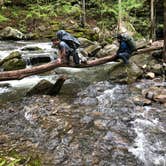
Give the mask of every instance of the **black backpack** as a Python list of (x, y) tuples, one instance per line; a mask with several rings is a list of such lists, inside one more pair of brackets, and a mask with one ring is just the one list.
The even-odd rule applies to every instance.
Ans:
[(132, 37), (127, 34), (123, 34), (122, 37), (125, 42), (126, 40), (127, 45), (128, 43), (129, 48), (131, 51), (132, 52), (136, 51), (137, 49), (136, 48), (136, 44), (133, 38), (134, 37)]
[(65, 42), (69, 47), (74, 49), (74, 50), (78, 48), (80, 45), (80, 43), (77, 38), (74, 37), (69, 33), (63, 30), (59, 30), (57, 33), (58, 40), (59, 38), (60, 40)]

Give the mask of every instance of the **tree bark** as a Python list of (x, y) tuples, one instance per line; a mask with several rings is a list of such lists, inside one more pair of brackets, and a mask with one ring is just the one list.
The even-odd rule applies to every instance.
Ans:
[(81, 21), (81, 26), (84, 27), (85, 27), (86, 23), (86, 6), (85, 8), (86, 3), (85, 0), (81, 0), (82, 2), (82, 8)]
[(119, 11), (118, 16), (118, 31), (120, 34), (122, 23), (122, 9), (121, 0), (118, 0), (118, 9), (119, 9), (118, 13)]
[[(0, 72), (0, 81), (8, 80), (12, 80), (16, 79), (18, 80), (28, 76), (42, 73), (46, 72), (58, 67), (71, 67), (80, 68), (91, 67), (106, 63), (107, 62), (114, 61), (116, 58), (115, 52), (114, 54), (101, 58), (94, 60), (89, 61), (86, 63), (85, 63), (78, 65), (71, 65), (61, 64), (57, 63), (57, 61), (52, 62), (38, 66), (37, 66), (30, 68), (23, 69), (10, 71)], [(141, 49), (134, 53), (135, 54), (140, 54), (145, 52), (149, 52), (155, 50), (160, 49), (163, 47), (161, 46), (153, 46), (153, 47), (142, 49)]]
[(155, 15), (154, 12), (155, 14), (154, 9), (154, 0), (151, 0), (151, 37), (152, 41), (155, 41)]
[(164, 41), (163, 54), (163, 60), (166, 64), (166, 1), (164, 0), (163, 4), (164, 2)]

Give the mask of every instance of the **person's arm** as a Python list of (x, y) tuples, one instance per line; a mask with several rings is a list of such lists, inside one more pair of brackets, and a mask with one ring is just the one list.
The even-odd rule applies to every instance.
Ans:
[(63, 48), (63, 45), (60, 45), (58, 51), (58, 59), (57, 59), (59, 63), (61, 63), (63, 58), (64, 60), (66, 55), (66, 50), (64, 46)]

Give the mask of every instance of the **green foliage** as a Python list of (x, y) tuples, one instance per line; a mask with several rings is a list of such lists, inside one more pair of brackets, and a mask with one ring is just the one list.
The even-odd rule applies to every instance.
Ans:
[(6, 17), (0, 14), (0, 23), (3, 22), (10, 20)]
[(58, 14), (59, 15), (70, 15), (79, 16), (81, 14), (81, 10), (79, 5), (78, 4), (72, 5), (72, 3), (71, 2), (67, 2), (61, 1), (61, 2), (56, 4), (55, 7)]
[(47, 20), (47, 18), (52, 16), (56, 16), (56, 14), (54, 10), (54, 6), (50, 4), (48, 5), (43, 5), (45, 6), (37, 5), (30, 5), (29, 8), (29, 12), (27, 14), (26, 19), (36, 19)]

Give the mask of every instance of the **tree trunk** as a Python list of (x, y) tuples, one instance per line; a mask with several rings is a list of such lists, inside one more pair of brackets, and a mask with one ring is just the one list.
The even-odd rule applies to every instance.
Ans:
[(122, 13), (121, 15), (122, 11), (121, 0), (118, 0), (118, 9), (119, 7), (118, 11), (119, 9), (118, 18), (118, 32), (120, 33), (122, 21)]
[[(80, 68), (91, 67), (106, 63), (107, 62), (114, 61), (116, 59), (116, 55), (114, 54), (112, 54), (112, 55), (101, 58), (94, 60), (89, 61), (86, 63), (85, 63), (78, 65), (71, 65), (61, 64), (57, 63), (57, 61), (52, 62), (38, 66), (37, 66), (30, 68), (23, 69), (10, 71), (0, 72), (0, 81), (8, 80), (12, 80), (16, 79), (18, 80), (28, 76), (42, 73), (46, 72), (58, 67), (71, 67)], [(153, 47), (138, 50), (133, 54), (140, 54), (145, 52), (149, 52), (155, 50), (160, 49), (163, 47), (161, 46), (151, 46)]]
[(155, 21), (154, 8), (154, 0), (151, 0), (151, 38), (153, 42), (155, 39)]
[(166, 1), (164, 0), (163, 4), (164, 2), (164, 46), (163, 49), (164, 47), (163, 52), (163, 60), (166, 64)]
[(86, 21), (86, 11), (85, 4), (86, 4), (85, 0), (82, 0), (82, 8), (81, 21), (81, 26), (84, 27), (85, 27)]

